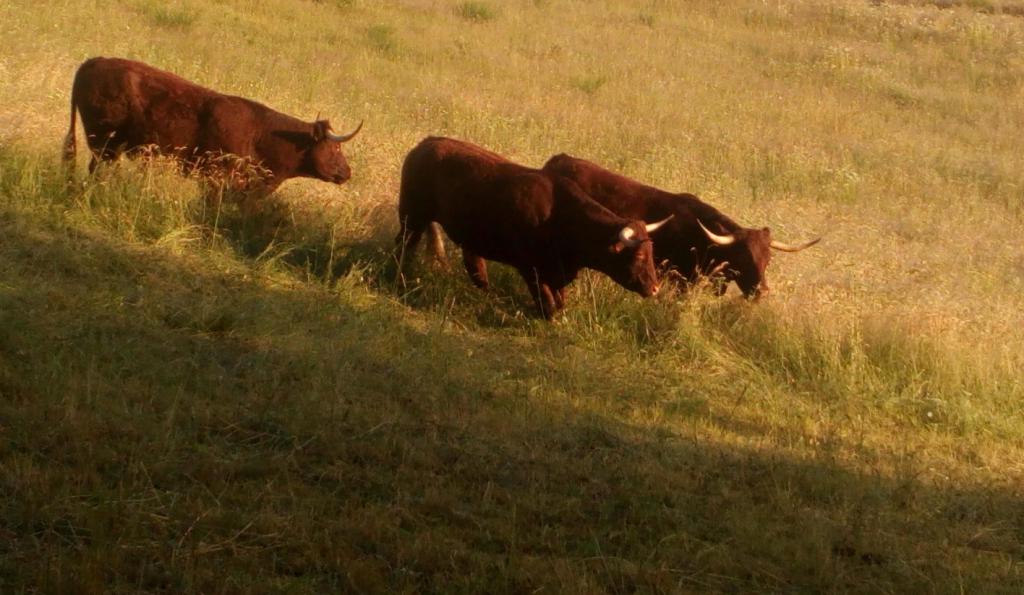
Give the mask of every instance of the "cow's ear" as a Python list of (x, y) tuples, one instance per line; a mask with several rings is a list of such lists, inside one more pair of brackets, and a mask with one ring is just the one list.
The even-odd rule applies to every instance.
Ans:
[(330, 129), (328, 122), (323, 120), (319, 120), (314, 123), (313, 128), (313, 142), (319, 142), (325, 138), (326, 138), (327, 134)]
[(620, 241), (616, 241), (609, 249), (609, 251), (615, 254), (621, 253), (626, 247), (624, 243)]

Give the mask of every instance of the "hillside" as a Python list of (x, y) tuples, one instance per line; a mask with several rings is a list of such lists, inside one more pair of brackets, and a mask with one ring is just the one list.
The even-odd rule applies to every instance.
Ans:
[[(0, 3), (0, 435), (0, 593), (651, 592), (1024, 592), (1024, 20), (1020, 3), (994, 0), (964, 2), (564, 0), (343, 0), (31, 2)], [(465, 138), (532, 166), (565, 151), (668, 190), (694, 192), (747, 226), (769, 226), (785, 242), (823, 235), (822, 243), (799, 254), (776, 254), (768, 273), (774, 292), (760, 302), (670, 290), (645, 301), (592, 272), (572, 284), (565, 314), (552, 323), (537, 320), (518, 274), (493, 264), (491, 292), (474, 290), (457, 262), (447, 271), (422, 258), (405, 284), (396, 280), (393, 250), (399, 170), (405, 152), (428, 133)], [(361, 135), (345, 147), (354, 176), (345, 186), (293, 179), (254, 218), (205, 199), (202, 181), (182, 178), (167, 161), (121, 162), (88, 178), (80, 126), (77, 182), (67, 186), (59, 160), (75, 67), (92, 55), (131, 57), (311, 121), (318, 112), (344, 131), (365, 119)]]

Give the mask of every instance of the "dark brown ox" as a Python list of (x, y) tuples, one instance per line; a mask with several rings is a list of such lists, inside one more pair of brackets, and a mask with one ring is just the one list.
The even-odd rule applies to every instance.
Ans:
[(138, 62), (123, 59), (96, 57), (83, 62), (75, 76), (72, 90), (70, 128), (64, 143), (64, 159), (69, 162), (75, 158), (76, 142), (75, 136), (76, 110), (80, 114), (92, 156), (90, 172), (94, 170), (99, 160), (112, 160), (122, 153), (151, 147), (162, 153), (179, 157), (188, 168), (209, 164), (214, 156), (233, 155), (252, 162), (261, 173), (258, 188), (270, 193), (285, 180), (295, 177), (309, 177), (339, 184), (349, 180), (351, 172), (340, 145), (354, 137), (361, 127), (346, 135), (335, 135), (326, 119), (308, 123), (278, 112), (252, 100), (223, 94), (197, 85), (178, 76)]
[[(641, 220), (624, 219), (593, 201), (570, 180), (535, 169), (524, 167), (475, 145), (447, 138), (428, 137), (411, 150), (403, 164), (399, 202), (400, 232), (396, 239), (408, 259), (425, 231), (438, 232), (433, 223), (440, 224), (451, 240), (462, 247), (465, 267), (475, 285), (487, 289), (488, 280), (484, 259), (505, 263), (519, 270), (541, 314), (548, 319), (565, 304), (565, 287), (572, 282), (582, 267), (601, 271), (626, 288), (647, 297), (658, 293), (658, 283), (648, 234), (662, 223), (647, 225)], [(435, 234), (435, 255), (444, 260), (443, 245)]]
[(771, 258), (771, 249), (789, 252), (797, 252), (817, 243), (820, 238), (797, 245), (786, 244), (772, 239), (769, 228), (744, 228), (694, 195), (686, 193), (673, 194), (640, 183), (602, 168), (591, 162), (562, 154), (551, 157), (542, 170), (570, 178), (598, 202), (623, 217), (646, 219), (672, 217), (671, 221), (652, 236), (656, 263), (666, 262), (691, 284), (702, 275), (722, 275), (725, 281), (718, 288), (723, 294), (729, 282), (734, 280), (747, 297), (756, 297), (769, 291), (765, 271)]

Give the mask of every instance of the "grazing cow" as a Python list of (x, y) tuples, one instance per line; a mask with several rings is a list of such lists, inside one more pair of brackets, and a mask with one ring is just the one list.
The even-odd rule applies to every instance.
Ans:
[[(523, 277), (541, 314), (548, 319), (565, 304), (565, 288), (583, 267), (598, 270), (626, 288), (647, 297), (656, 294), (659, 287), (648, 234), (664, 223), (646, 224), (641, 220), (621, 218), (592, 200), (571, 181), (536, 169), (524, 167), (475, 145), (447, 138), (427, 137), (409, 152), (403, 164), (399, 203), (400, 231), (396, 239), (406, 257), (410, 256), (425, 230), (437, 235), (433, 221), (441, 225), (451, 240), (462, 247), (465, 267), (475, 285), (487, 289), (488, 282), (484, 258), (513, 265)], [(439, 259), (444, 257), (439, 236), (435, 236), (434, 248)]]
[(134, 152), (146, 147), (180, 158), (188, 168), (211, 163), (212, 158), (230, 154), (252, 162), (263, 173), (258, 185), (261, 191), (269, 193), (290, 177), (309, 177), (340, 184), (350, 179), (350, 169), (340, 145), (352, 139), (361, 127), (346, 135), (335, 135), (326, 119), (308, 123), (278, 112), (252, 100), (223, 94), (192, 83), (178, 76), (138, 62), (123, 59), (96, 57), (85, 61), (76, 72), (72, 89), (70, 128), (64, 143), (64, 161), (73, 161), (76, 148), (75, 130), (76, 111), (80, 114), (92, 156), (90, 172), (94, 170), (99, 160), (112, 160), (124, 152)]
[(718, 290), (724, 294), (728, 282), (735, 281), (746, 297), (757, 297), (769, 291), (765, 273), (771, 257), (771, 249), (796, 252), (818, 243), (819, 238), (795, 246), (772, 240), (769, 228), (745, 228), (695, 196), (687, 193), (673, 194), (640, 183), (602, 168), (591, 162), (561, 154), (553, 157), (543, 166), (543, 171), (568, 177), (598, 202), (622, 217), (646, 219), (673, 216), (672, 220), (653, 236), (656, 263), (666, 262), (691, 284), (701, 275), (721, 273), (725, 281)]

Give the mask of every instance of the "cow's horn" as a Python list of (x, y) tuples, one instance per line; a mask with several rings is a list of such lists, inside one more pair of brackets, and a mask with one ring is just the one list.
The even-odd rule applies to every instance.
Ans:
[(786, 252), (797, 252), (814, 245), (818, 243), (823, 238), (819, 238), (797, 245), (788, 244), (772, 240), (769, 246), (774, 249)]
[(621, 230), (619, 235), (619, 239), (625, 246), (629, 247), (633, 247), (639, 244), (639, 243), (634, 237), (636, 233), (634, 229), (630, 226), (626, 226)]
[(719, 235), (712, 232), (702, 224), (702, 223), (698, 218), (697, 222), (698, 224), (709, 239), (714, 243), (718, 245), (725, 246), (730, 245), (735, 242), (735, 235)]
[(650, 233), (654, 232), (674, 217), (674, 214), (662, 220), (654, 223), (650, 223), (646, 224), (646, 232)]
[(358, 134), (364, 124), (362, 120), (355, 130), (350, 133), (346, 135), (337, 135), (329, 133), (327, 135), (330, 140), (341, 143), (347, 142), (353, 138)]

